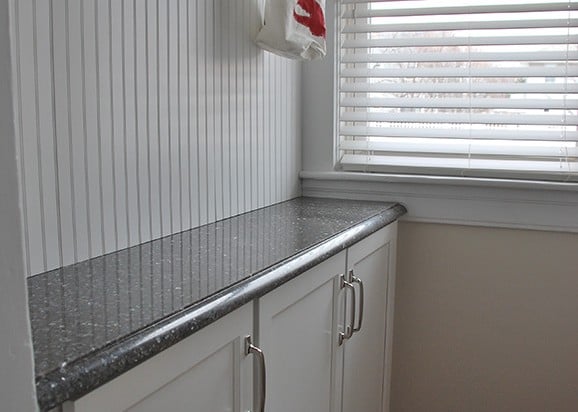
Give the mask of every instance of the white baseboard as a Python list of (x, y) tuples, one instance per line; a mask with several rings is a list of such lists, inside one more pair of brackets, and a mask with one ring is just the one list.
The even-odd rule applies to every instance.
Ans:
[(341, 172), (301, 172), (303, 196), (308, 196), (400, 202), (406, 206), (408, 213), (403, 219), (409, 221), (525, 229), (570, 232), (578, 233), (578, 185), (535, 182), (498, 182), (490, 180), (446, 179), (358, 174)]

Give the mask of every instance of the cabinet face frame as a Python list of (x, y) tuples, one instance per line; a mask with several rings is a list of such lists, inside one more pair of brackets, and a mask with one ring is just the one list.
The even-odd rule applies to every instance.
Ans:
[[(232, 402), (231, 410), (235, 412), (244, 412), (252, 410), (252, 394), (253, 390), (252, 375), (253, 356), (245, 356), (245, 337), (253, 333), (253, 319), (252, 306), (250, 303), (239, 308), (180, 342), (77, 400), (63, 404), (63, 412), (117, 412), (131, 410), (152, 396), (170, 387), (181, 379), (187, 379), (187, 374), (195, 374), (195, 367), (205, 370), (213, 359), (232, 372), (231, 381), (225, 383), (230, 383), (233, 392), (229, 394)], [(203, 372), (199, 370), (197, 376)], [(181, 381), (178, 385), (183, 386)]]
[(386, 231), (387, 240), (389, 245), (389, 269), (388, 285), (386, 299), (387, 299), (386, 320), (385, 364), (384, 377), (384, 389), (383, 412), (390, 412), (391, 396), (391, 383), (392, 367), (393, 345), (394, 321), (395, 299), (397, 268), (397, 249), (398, 227), (398, 221), (392, 223), (382, 230)]

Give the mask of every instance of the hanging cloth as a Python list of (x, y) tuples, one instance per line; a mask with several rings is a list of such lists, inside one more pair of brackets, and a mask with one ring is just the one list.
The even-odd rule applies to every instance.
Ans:
[(264, 24), (257, 36), (256, 43), (262, 48), (276, 54), (293, 59), (308, 60), (318, 59), (326, 55), (326, 43), (325, 4), (325, 0), (266, 0)]

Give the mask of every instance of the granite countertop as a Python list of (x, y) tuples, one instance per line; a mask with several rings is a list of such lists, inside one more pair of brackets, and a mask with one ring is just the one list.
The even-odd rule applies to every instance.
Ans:
[(31, 277), (28, 281), (30, 313), (33, 337), (38, 402), (41, 410), (47, 410), (67, 400), (80, 397), (253, 299), (259, 297), (405, 214), (405, 208), (400, 204), (312, 198), (297, 198), (100, 257)]

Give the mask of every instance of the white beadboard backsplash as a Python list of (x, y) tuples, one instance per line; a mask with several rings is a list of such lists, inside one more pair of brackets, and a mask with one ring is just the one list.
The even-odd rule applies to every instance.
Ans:
[(251, 42), (259, 27), (264, 0), (11, 0), (12, 49), (17, 140), (19, 144), (21, 191), (23, 206), (27, 274), (36, 274), (295, 197), (300, 193), (298, 174), (300, 167), (300, 64), (260, 50)]

